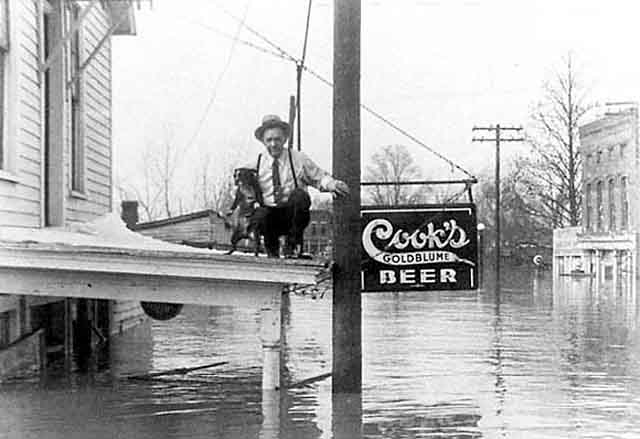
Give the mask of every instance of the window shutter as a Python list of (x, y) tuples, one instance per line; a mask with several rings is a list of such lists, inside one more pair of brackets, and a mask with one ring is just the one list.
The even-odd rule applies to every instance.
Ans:
[(0, 0), (0, 49), (8, 52), (9, 46), (9, 33), (8, 26), (9, 28), (8, 9), (7, 0)]

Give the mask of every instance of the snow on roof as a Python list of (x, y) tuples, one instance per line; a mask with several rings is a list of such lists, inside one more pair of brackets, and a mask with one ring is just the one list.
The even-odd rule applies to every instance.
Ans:
[(90, 222), (74, 224), (64, 227), (25, 228), (17, 227), (0, 227), (0, 267), (92, 271), (222, 279), (246, 281), (308, 284), (317, 282), (318, 276), (326, 274), (328, 265), (320, 260), (274, 259), (238, 252), (228, 256), (225, 252), (171, 243), (152, 238), (129, 230), (116, 213), (109, 213)]
[(66, 227), (27, 228), (17, 227), (0, 227), (0, 242), (34, 244), (55, 244), (66, 246), (124, 249), (157, 251), (170, 251), (183, 253), (206, 254), (220, 254), (224, 252), (205, 249), (194, 248), (184, 245), (170, 243), (139, 234), (128, 229), (120, 217), (114, 213), (109, 213), (90, 222), (73, 224)]

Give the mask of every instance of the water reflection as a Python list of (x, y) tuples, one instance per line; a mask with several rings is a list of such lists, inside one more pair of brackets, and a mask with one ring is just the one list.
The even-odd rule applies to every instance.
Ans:
[(363, 437), (363, 429), (362, 425), (363, 419), (362, 402), (362, 394), (356, 394), (342, 393), (342, 394), (332, 394), (332, 433), (334, 439), (342, 439), (359, 438)]
[[(459, 438), (640, 437), (640, 351), (637, 322), (638, 304), (631, 280), (622, 274), (613, 281), (597, 281), (590, 277), (550, 279), (548, 271), (504, 271), (499, 295), (486, 275), (483, 290), (476, 292), (395, 293), (367, 295), (363, 298), (363, 393), (359, 395), (332, 395), (330, 378), (278, 392), (261, 391), (259, 313), (225, 307), (187, 307), (177, 319), (167, 322), (150, 322), (110, 343), (108, 369), (95, 368), (86, 374), (65, 374), (64, 370), (52, 372), (45, 380), (18, 381), (0, 384), (0, 436), (23, 438), (100, 438), (125, 437), (148, 438), (381, 438), (452, 437)], [(331, 371), (331, 297), (316, 299), (292, 295), (282, 315), (287, 339), (283, 354), (287, 368), (282, 382), (290, 384)], [(125, 379), (130, 375), (218, 362), (228, 361), (222, 366), (144, 381)]]

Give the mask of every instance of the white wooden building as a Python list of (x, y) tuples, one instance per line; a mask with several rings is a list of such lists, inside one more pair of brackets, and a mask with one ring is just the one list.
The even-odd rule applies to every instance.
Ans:
[[(50, 0), (0, 0), (0, 165), (0, 228), (32, 228), (61, 227), (90, 220), (111, 211), (112, 205), (112, 86), (111, 75), (112, 59), (111, 40), (114, 35), (131, 35), (135, 32), (134, 11), (129, 2)], [(0, 296), (0, 349), (25, 339), (42, 324), (39, 320), (48, 320), (47, 336), (50, 344), (64, 343), (65, 334), (55, 334), (64, 328), (64, 321), (73, 311), (74, 303), (63, 298), (37, 297), (9, 294)], [(135, 301), (111, 303), (114, 312), (130, 313)], [(140, 316), (138, 303), (135, 313)]]
[(128, 230), (113, 212), (112, 151), (112, 61), (111, 38), (135, 33), (133, 2), (129, 0), (0, 0), (0, 212), (0, 376), (43, 360), (45, 348), (60, 348), (68, 360), (74, 344), (90, 348), (94, 334), (119, 332), (142, 315), (139, 301), (253, 307), (262, 311), (263, 388), (272, 390), (280, 385), (280, 297), (285, 284), (312, 284), (323, 267), (311, 261), (288, 261), (242, 255), (227, 256), (218, 252), (162, 242)]

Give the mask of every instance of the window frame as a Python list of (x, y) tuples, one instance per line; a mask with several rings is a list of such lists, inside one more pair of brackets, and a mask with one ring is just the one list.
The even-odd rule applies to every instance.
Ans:
[(604, 214), (603, 197), (604, 183), (602, 180), (598, 180), (596, 184), (596, 210), (597, 208), (596, 215), (596, 232), (602, 232), (604, 227), (604, 217), (603, 219)]
[(10, 24), (16, 21), (15, 9), (12, 5), (12, 0), (0, 0), (4, 4), (6, 13), (5, 15), (6, 23), (7, 40), (6, 47), (0, 49), (4, 56), (0, 63), (0, 69), (2, 69), (2, 80), (0, 94), (0, 126), (0, 148), (1, 152), (0, 165), (0, 181), (7, 181), (11, 183), (19, 183), (16, 160), (17, 151), (16, 132), (16, 111), (13, 111), (16, 105), (16, 95), (17, 83), (14, 72), (17, 68), (16, 54), (11, 49), (11, 43), (15, 38), (15, 28)]
[(627, 176), (622, 176), (620, 179), (620, 195), (621, 207), (620, 220), (621, 222), (620, 227), (621, 231), (627, 231), (629, 227), (629, 212), (628, 189), (628, 180)]
[(614, 232), (616, 231), (616, 216), (615, 183), (615, 177), (609, 178), (607, 183), (608, 201), (609, 207), (608, 211), (609, 221), (609, 231)]
[(591, 183), (587, 183), (586, 187), (585, 208), (585, 229), (590, 232), (592, 228), (592, 199), (591, 201), (592, 195), (592, 187)]
[[(69, 188), (71, 196), (75, 198), (86, 199), (87, 187), (85, 121), (85, 83), (84, 74), (80, 69), (84, 60), (85, 50), (83, 25), (80, 25), (70, 40), (66, 51), (67, 57), (67, 92), (67, 96), (69, 120), (68, 126), (69, 132), (68, 140), (69, 146)], [(82, 7), (75, 3), (66, 3), (65, 8), (65, 27), (68, 31), (73, 23), (78, 20), (82, 12)]]

